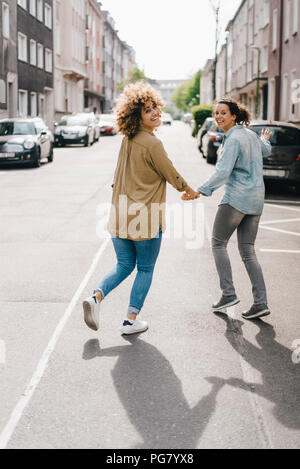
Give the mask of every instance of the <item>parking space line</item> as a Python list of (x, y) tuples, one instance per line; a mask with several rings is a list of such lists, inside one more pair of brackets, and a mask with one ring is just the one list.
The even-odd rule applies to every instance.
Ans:
[(260, 249), (261, 252), (278, 253), (285, 253), (300, 254), (300, 250), (288, 250), (272, 249)]
[(287, 210), (291, 211), (295, 211), (300, 212), (300, 208), (296, 208), (279, 205), (266, 203), (265, 202), (265, 206), (273, 208), (278, 208)]
[(44, 373), (51, 355), (54, 350), (58, 340), (81, 295), (87, 284), (108, 244), (110, 239), (106, 238), (94, 258), (89, 269), (76, 292), (58, 324), (44, 352), (32, 377), (27, 387), (14, 408), (8, 421), (0, 435), (0, 449), (5, 449), (18, 424), (38, 385)]
[(260, 225), (275, 224), (280, 223), (300, 221), (300, 218), (294, 218), (290, 219), (286, 219), (274, 220), (270, 221), (260, 222)]
[(268, 230), (277, 232), (285, 234), (287, 234), (295, 236), (300, 236), (300, 233), (296, 232), (289, 231), (280, 229), (267, 226), (261, 226), (260, 224), (260, 229)]

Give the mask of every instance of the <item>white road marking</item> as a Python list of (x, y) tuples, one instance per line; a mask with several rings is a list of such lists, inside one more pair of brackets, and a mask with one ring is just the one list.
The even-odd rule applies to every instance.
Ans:
[(272, 204), (266, 203), (264, 204), (268, 207), (275, 208), (286, 209), (284, 210), (295, 211), (300, 212), (300, 208), (295, 208), (279, 205)]
[(109, 242), (109, 237), (103, 243), (95, 256), (89, 269), (76, 292), (75, 293), (70, 303), (55, 330), (50, 340), (27, 387), (13, 410), (9, 419), (0, 436), (0, 449), (5, 449), (21, 418), (27, 405), (30, 401), (44, 373), (51, 355), (55, 348), (57, 342), (71, 314), (96, 267)]
[(290, 219), (286, 219), (274, 220), (270, 221), (260, 222), (260, 225), (274, 224), (283, 223), (288, 222), (286, 223), (300, 221), (300, 218), (292, 218)]
[(300, 254), (300, 250), (288, 250), (272, 249), (260, 249), (261, 252), (265, 252), (278, 253), (287, 253)]
[(296, 232), (289, 231), (276, 228), (274, 228), (267, 226), (260, 226), (261, 229), (273, 231), (281, 233), (288, 234), (296, 236), (300, 236), (300, 233)]

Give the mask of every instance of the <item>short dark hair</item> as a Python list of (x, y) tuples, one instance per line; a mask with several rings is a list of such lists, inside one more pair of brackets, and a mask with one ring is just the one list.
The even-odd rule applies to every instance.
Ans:
[(219, 104), (225, 104), (229, 107), (230, 111), (231, 114), (236, 116), (236, 124), (243, 124), (247, 126), (249, 126), (251, 118), (251, 114), (247, 107), (241, 103), (229, 97), (225, 97), (217, 101), (216, 106)]

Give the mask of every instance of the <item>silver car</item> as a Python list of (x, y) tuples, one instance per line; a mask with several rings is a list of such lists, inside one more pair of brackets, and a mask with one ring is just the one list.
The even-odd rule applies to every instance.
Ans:
[(0, 121), (0, 165), (6, 165), (25, 164), (34, 167), (40, 167), (42, 159), (47, 159), (49, 163), (53, 161), (53, 152), (54, 140), (53, 135), (41, 118), (16, 118), (14, 119), (5, 119)]

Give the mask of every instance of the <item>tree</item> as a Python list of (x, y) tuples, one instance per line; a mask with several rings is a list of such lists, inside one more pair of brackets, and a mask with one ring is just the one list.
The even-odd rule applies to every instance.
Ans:
[(127, 80), (122, 80), (117, 86), (118, 91), (122, 92), (126, 86), (130, 83), (134, 83), (141, 80), (148, 81), (147, 77), (145, 76), (144, 72), (137, 67), (134, 68), (129, 71), (129, 76)]
[(185, 112), (190, 110), (191, 107), (199, 104), (200, 100), (200, 89), (201, 69), (196, 74), (187, 81), (178, 86), (175, 91), (171, 97), (172, 102), (173, 101), (177, 108)]

